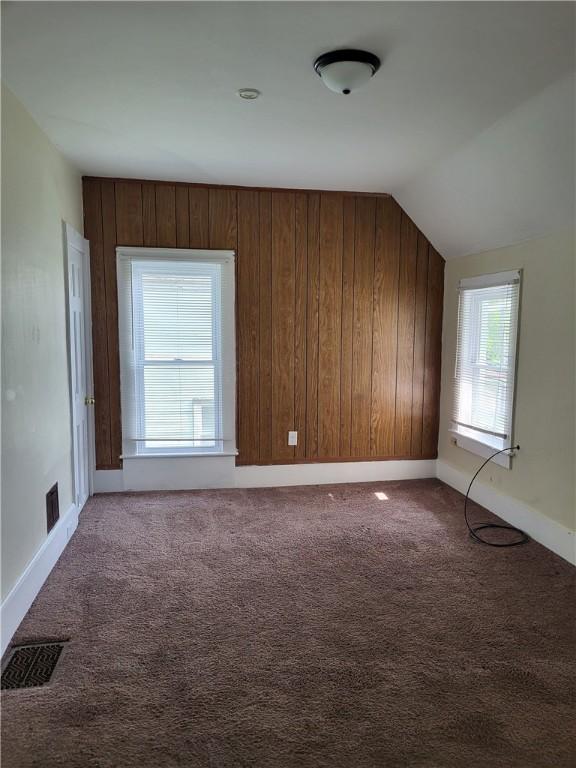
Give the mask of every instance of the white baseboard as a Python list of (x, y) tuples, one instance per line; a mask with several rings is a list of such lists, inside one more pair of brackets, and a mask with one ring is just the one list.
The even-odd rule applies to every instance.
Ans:
[(243, 488), (258, 487), (278, 487), (285, 486), (364, 482), (430, 478), (435, 476), (435, 460), (393, 460), (385, 461), (318, 463), (285, 465), (243, 466), (235, 467), (235, 487)]
[[(480, 482), (476, 481), (472, 488), (470, 498), (495, 514), (506, 522), (523, 530), (532, 538), (572, 564), (576, 566), (576, 536), (574, 532), (535, 509)], [(437, 477), (444, 482), (462, 493), (466, 493), (470, 477), (442, 460), (437, 460)]]
[(96, 493), (120, 492), (124, 491), (123, 469), (118, 470), (95, 470), (93, 474), (93, 492)]
[(235, 467), (234, 456), (216, 456), (212, 457), (152, 458), (136, 458), (125, 460), (123, 470), (99, 470), (94, 473), (94, 493), (158, 490), (185, 490), (215, 488), (277, 487), (295, 485), (345, 483), (430, 478), (436, 475), (435, 460), (404, 460), (297, 464)]
[(76, 507), (73, 503), (54, 527), (2, 604), (0, 609), (1, 637), (1, 644), (0, 655), (3, 655), (17, 629), (40, 590), (49, 574), (67, 545), (78, 524), (78, 512)]

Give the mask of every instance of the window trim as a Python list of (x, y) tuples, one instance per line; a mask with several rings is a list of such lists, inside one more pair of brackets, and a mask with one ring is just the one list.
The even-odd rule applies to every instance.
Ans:
[[(126, 263), (134, 261), (175, 261), (209, 263), (219, 263), (232, 272), (230, 278), (221, 280), (219, 300), (222, 333), (218, 343), (217, 360), (220, 370), (221, 384), (217, 392), (220, 401), (221, 427), (222, 441), (213, 448), (165, 448), (149, 449), (135, 448), (132, 440), (122, 437), (122, 460), (149, 458), (179, 458), (214, 457), (237, 455), (236, 440), (236, 357), (235, 330), (235, 250), (223, 250), (158, 248), (144, 248), (119, 245), (116, 249), (119, 305), (120, 357), (122, 353), (122, 338), (132, 326), (132, 297), (130, 301), (130, 306), (126, 306), (124, 295), (127, 289), (124, 277)], [(125, 363), (120, 359), (121, 374)]]
[[(481, 430), (476, 430), (456, 423), (451, 416), (450, 421), (449, 432), (455, 445), (485, 458), (489, 457), (498, 449), (511, 448), (514, 443), (514, 432), (516, 389), (520, 327), (521, 296), (522, 280), (522, 270), (518, 269), (464, 278), (459, 281), (457, 290), (459, 298), (461, 289), (479, 289), (502, 286), (514, 282), (519, 282), (518, 299), (515, 322), (515, 332), (511, 338), (510, 357), (512, 361), (510, 380), (511, 385), (508, 389), (508, 399), (507, 404), (510, 414), (510, 434), (502, 438), (501, 444), (495, 445), (491, 444), (491, 436), (487, 434), (481, 439)], [(511, 469), (512, 457), (509, 453), (500, 453), (491, 461), (507, 469)], [(457, 325), (459, 320), (459, 309), (457, 309)], [(455, 386), (451, 397), (455, 397)]]

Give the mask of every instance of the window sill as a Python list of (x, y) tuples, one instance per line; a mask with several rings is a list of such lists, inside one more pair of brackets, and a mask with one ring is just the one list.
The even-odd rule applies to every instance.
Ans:
[(238, 455), (238, 450), (233, 451), (215, 452), (176, 453), (156, 453), (136, 454), (122, 455), (120, 458), (124, 461), (147, 459), (169, 459), (212, 458), (229, 457)]
[[(463, 434), (459, 431), (455, 429), (449, 429), (454, 444), (463, 449), (487, 459), (499, 449), (499, 447), (485, 443)], [(500, 453), (492, 459), (492, 462), (501, 466), (507, 469), (511, 469), (511, 461), (512, 457), (506, 453)]]

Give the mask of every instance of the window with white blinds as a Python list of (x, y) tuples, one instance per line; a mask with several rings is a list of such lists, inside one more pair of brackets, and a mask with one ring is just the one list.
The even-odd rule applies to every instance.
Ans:
[(459, 285), (458, 321), (452, 421), (452, 430), (462, 437), (493, 450), (497, 450), (512, 446), (513, 415), (520, 286), (521, 272), (514, 271), (488, 275), (462, 280)]
[(119, 325), (123, 456), (182, 454), (230, 453), (235, 451), (234, 428), (234, 268), (232, 252), (118, 248)]

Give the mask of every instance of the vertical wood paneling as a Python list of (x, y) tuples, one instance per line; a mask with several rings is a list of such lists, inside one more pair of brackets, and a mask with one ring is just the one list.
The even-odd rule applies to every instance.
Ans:
[(243, 320), (237, 323), (237, 410), (239, 463), (247, 464), (259, 462), (259, 332), (260, 318), (259, 295), (259, 197), (257, 191), (240, 191), (238, 195), (238, 243), (237, 266), (237, 317)]
[(209, 231), (209, 192), (207, 188), (189, 188), (189, 225), (190, 247), (199, 249), (210, 248)]
[(427, 301), (425, 368), (423, 418), (422, 452), (426, 457), (437, 457), (441, 360), (443, 291), (444, 283), (444, 260), (431, 245), (429, 251)]
[(400, 259), (400, 230), (401, 210), (394, 200), (390, 198), (377, 200), (375, 255), (373, 341), (373, 361), (371, 439), (371, 456), (394, 456), (395, 405), (396, 395), (397, 320), (398, 312), (398, 278)]
[(319, 330), (318, 353), (318, 449), (319, 457), (333, 457), (339, 455), (340, 431), (340, 383), (341, 331), (342, 267), (343, 237), (343, 196), (336, 194), (322, 193), (320, 203), (319, 268)]
[(308, 203), (308, 293), (307, 316), (307, 395), (306, 418), (306, 454), (308, 458), (316, 458), (318, 454), (318, 406), (319, 312), (319, 237), (320, 215), (320, 194), (309, 194)]
[(118, 327), (118, 313), (116, 263), (116, 251), (117, 241), (116, 214), (115, 185), (110, 181), (102, 181), (101, 189), (102, 201), (102, 219), (103, 253), (106, 293), (106, 329), (107, 335), (109, 404), (110, 436), (110, 446), (111, 466), (116, 467), (121, 465), (120, 457), (122, 452), (120, 390)]
[(340, 393), (340, 456), (347, 457), (351, 455), (352, 424), (352, 380), (353, 362), (352, 358), (353, 346), (354, 300), (355, 242), (355, 231), (356, 199), (348, 195), (344, 200), (343, 217), (343, 256), (342, 279), (342, 315), (341, 348)]
[(288, 431), (294, 428), (294, 342), (295, 320), (294, 316), (295, 296), (295, 196), (290, 193), (272, 193), (272, 455), (275, 460), (294, 458), (294, 447), (288, 446)]
[(176, 196), (175, 185), (156, 185), (156, 221), (157, 243), (157, 247), (177, 247), (176, 228)]
[(412, 421), (411, 444), (411, 456), (418, 457), (422, 452), (422, 430), (425, 358), (426, 324), (426, 304), (428, 273), (428, 242), (422, 233), (418, 233), (416, 276), (415, 316), (414, 335), (414, 358), (412, 388)]
[(108, 344), (107, 321), (106, 285), (103, 246), (101, 182), (89, 179), (83, 182), (84, 218), (85, 222), (84, 235), (90, 242), (92, 333), (93, 358), (96, 363), (93, 369), (93, 379), (95, 403), (95, 445), (96, 463), (99, 468), (112, 467), (110, 431), (110, 396), (108, 370)]
[[(85, 232), (91, 243), (92, 296), (97, 468), (121, 467), (120, 405), (115, 247), (120, 244), (165, 247), (232, 249), (237, 251), (237, 430), (240, 464), (319, 460), (436, 456), (437, 446), (443, 279), (443, 261), (392, 198), (334, 193), (240, 190), (124, 180), (84, 179)], [(287, 446), (287, 432), (298, 430), (297, 448)]]
[(236, 249), (237, 245), (237, 194), (235, 190), (217, 189), (210, 189), (209, 194), (209, 240), (211, 249)]
[(143, 246), (143, 211), (142, 184), (135, 182), (117, 182), (115, 186), (117, 232), (117, 245)]
[(156, 247), (157, 242), (156, 225), (156, 204), (155, 185), (152, 183), (145, 183), (142, 185), (143, 213), (143, 243), (145, 247)]
[(272, 442), (271, 438), (272, 424), (272, 289), (271, 232), (272, 221), (271, 192), (259, 192), (260, 214), (259, 230), (260, 278), (259, 290), (260, 300), (260, 343), (259, 358), (260, 368), (259, 425), (260, 433), (259, 448), (260, 462), (265, 463), (272, 459)]
[(189, 205), (189, 193), (187, 187), (181, 185), (176, 187), (175, 193), (176, 219), (176, 242), (178, 248), (190, 248), (190, 228)]
[(417, 229), (409, 217), (403, 213), (401, 219), (401, 233), (398, 307), (398, 340), (396, 374), (395, 445), (394, 455), (407, 458), (411, 452), (412, 407), (412, 388), (414, 353), (414, 331), (417, 247)]
[(370, 449), (372, 390), (372, 361), (374, 270), (375, 226), (376, 202), (374, 198), (359, 196), (356, 200), (354, 291), (354, 314), (352, 343), (353, 347), (352, 362), (352, 427), (351, 456), (365, 457), (370, 455)]
[(307, 326), (306, 322), (307, 296), (307, 216), (308, 210), (307, 195), (303, 193), (298, 193), (295, 199), (295, 267), (294, 344), (294, 428), (298, 434), (298, 441), (294, 452), (295, 458), (304, 458), (306, 454), (306, 395)]

